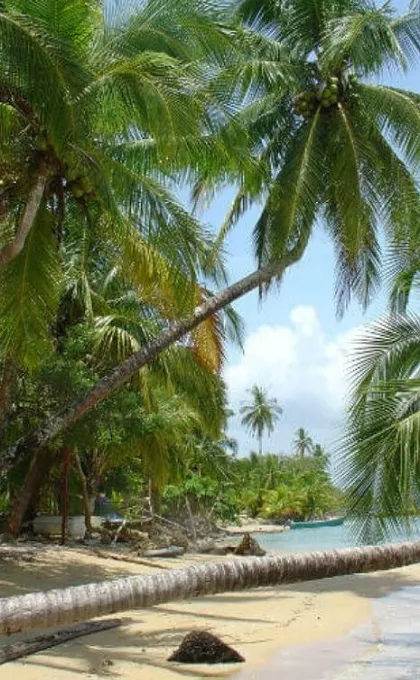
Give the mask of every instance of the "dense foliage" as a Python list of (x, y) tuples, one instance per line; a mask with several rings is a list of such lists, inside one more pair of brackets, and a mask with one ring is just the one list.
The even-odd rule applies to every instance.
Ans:
[[(224, 0), (149, 0), (143, 3), (115, 3), (106, 10), (99, 0), (4, 0), (0, 7), (0, 422), (2, 507), (10, 510), (10, 527), (16, 534), (28, 508), (57, 508), (66, 503), (67, 487), (87, 505), (102, 487), (140, 505), (146, 497), (151, 508), (228, 518), (242, 510), (275, 519), (315, 517), (336, 510), (341, 501), (328, 478), (325, 453), (301, 427), (292, 446), (295, 458), (264, 456), (236, 460), (228, 451), (225, 433), (228, 413), (222, 371), (225, 339), (241, 340), (241, 324), (229, 303), (253, 289), (265, 290), (303, 256), (317, 222), (324, 226), (336, 249), (338, 310), (342, 313), (354, 293), (365, 307), (383, 280), (382, 242), (387, 246), (392, 273), (392, 315), (371, 328), (356, 359), (355, 380), (347, 434), (341, 449), (347, 458), (343, 468), (353, 514), (363, 518), (402, 517), (418, 509), (419, 397), (418, 319), (406, 311), (410, 291), (418, 279), (420, 123), (420, 94), (379, 83), (384, 69), (407, 70), (420, 53), (420, 9), (417, 0), (400, 16), (389, 1), (379, 6), (371, 0)], [(257, 272), (215, 296), (211, 288), (227, 280), (223, 259), (223, 238), (244, 212), (257, 201), (263, 205), (253, 233)], [(239, 190), (217, 239), (175, 198), (181, 187), (190, 189), (196, 206), (232, 184)], [(260, 441), (273, 430), (282, 408), (256, 385), (251, 390), (252, 403), (242, 405), (243, 423)]]

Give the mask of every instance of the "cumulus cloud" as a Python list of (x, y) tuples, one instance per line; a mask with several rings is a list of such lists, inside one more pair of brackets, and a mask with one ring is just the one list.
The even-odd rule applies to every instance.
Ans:
[[(309, 430), (317, 441), (327, 444), (335, 438), (343, 412), (344, 398), (348, 389), (347, 364), (351, 347), (359, 328), (328, 339), (322, 329), (315, 308), (308, 306), (298, 306), (291, 311), (288, 325), (262, 325), (246, 338), (243, 356), (226, 368), (225, 375), (229, 391), (231, 407), (237, 413), (241, 403), (247, 397), (246, 392), (254, 383), (268, 388), (271, 395), (277, 398), (284, 410), (281, 420), (267, 447), (270, 451), (287, 450), (296, 428), (302, 426)], [(239, 440), (243, 452), (247, 453), (254, 444), (240, 426), (240, 418), (237, 414), (231, 421), (231, 434)]]

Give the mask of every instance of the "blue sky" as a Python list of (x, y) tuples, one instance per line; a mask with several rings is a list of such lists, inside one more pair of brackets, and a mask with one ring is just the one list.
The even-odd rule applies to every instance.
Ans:
[[(302, 426), (310, 430), (316, 440), (330, 447), (338, 436), (343, 416), (343, 399), (346, 389), (346, 360), (354, 333), (363, 325), (377, 317), (385, 307), (385, 294), (379, 295), (365, 315), (354, 303), (341, 321), (337, 321), (334, 297), (334, 259), (332, 247), (320, 228), (315, 232), (304, 259), (288, 273), (279, 291), (271, 293), (261, 306), (256, 294), (250, 294), (236, 305), (246, 324), (245, 354), (234, 347), (229, 347), (225, 374), (229, 388), (232, 408), (237, 412), (241, 401), (246, 398), (246, 389), (256, 382), (270, 389), (270, 393), (278, 399), (285, 411), (272, 437), (266, 441), (266, 449), (275, 452), (289, 450), (296, 427)], [(251, 235), (259, 210), (252, 210), (242, 220), (230, 236), (226, 244), (230, 277), (232, 282), (254, 269)], [(232, 196), (227, 192), (216, 200), (204, 218), (216, 228), (221, 224)], [(230, 422), (230, 434), (239, 441), (241, 455), (247, 454), (257, 444), (243, 430), (236, 415)], [(418, 91), (420, 86), (420, 67), (403, 76), (383, 77), (386, 82)], [(404, 10), (409, 3), (404, 0), (396, 0), (394, 6)]]

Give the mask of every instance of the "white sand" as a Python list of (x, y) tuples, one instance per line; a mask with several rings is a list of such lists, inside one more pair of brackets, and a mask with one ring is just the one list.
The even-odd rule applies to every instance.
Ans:
[[(420, 579), (420, 565), (384, 573), (339, 578), (285, 587), (214, 596), (122, 614), (127, 623), (121, 628), (86, 637), (4, 666), (1, 670), (2, 678), (17, 680), (78, 680), (82, 677), (90, 678), (107, 677), (122, 680), (166, 680), (184, 677), (194, 679), (225, 676), (237, 672), (241, 666), (181, 666), (169, 663), (165, 660), (179, 644), (185, 634), (195, 627), (212, 631), (237, 649), (247, 660), (245, 666), (250, 668), (262, 665), (281, 647), (330, 639), (342, 635), (370, 618), (372, 601), (400, 588), (418, 583)], [(0, 597), (102, 580), (137, 573), (158, 573), (155, 569), (103, 559), (86, 552), (49, 547), (42, 551), (33, 563), (0, 563)], [(188, 557), (182, 560), (159, 562), (171, 566), (178, 566), (206, 558)], [(11, 641), (1, 638), (0, 643), (4, 644)]]

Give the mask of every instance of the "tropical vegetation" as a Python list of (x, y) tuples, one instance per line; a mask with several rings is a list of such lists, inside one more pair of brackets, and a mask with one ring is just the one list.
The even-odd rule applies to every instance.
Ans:
[[(414, 0), (405, 14), (397, 14), (390, 1), (379, 6), (371, 0), (224, 0), (149, 0), (143, 4), (117, 3), (106, 13), (100, 0), (3, 0), (0, 9), (0, 363), (1, 502), (13, 533), (18, 533), (24, 519), (40, 508), (68, 513), (77, 496), (88, 519), (93, 499), (100, 488), (141, 504), (147, 496), (151, 511), (186, 512), (191, 520), (201, 507), (209, 518), (232, 519), (241, 511), (273, 519), (317, 517), (338, 509), (344, 500), (328, 478), (328, 454), (302, 429), (297, 432), (294, 457), (262, 455), (263, 434), (272, 432), (281, 408), (260, 386), (252, 388), (252, 403), (242, 405), (243, 425), (258, 437), (260, 455), (244, 459), (231, 454), (226, 433), (229, 413), (222, 371), (226, 339), (241, 342), (242, 323), (229, 305), (254, 289), (264, 295), (304, 254), (318, 224), (325, 229), (336, 251), (338, 313), (343, 314), (353, 294), (365, 308), (382, 283), (388, 256), (392, 281), (391, 314), (368, 329), (355, 355), (353, 388), (347, 430), (341, 446), (348, 512), (363, 520), (364, 537), (370, 538), (371, 526), (399, 525), (419, 510), (419, 321), (407, 306), (420, 272), (418, 258), (419, 228), (420, 94), (382, 83), (385, 69), (403, 72), (418, 59), (420, 48), (420, 6)], [(253, 204), (261, 205), (254, 231), (255, 271), (228, 286), (223, 247), (227, 233)], [(198, 207), (226, 187), (236, 186), (237, 195), (216, 238), (177, 197), (186, 188)], [(367, 559), (347, 557), (347, 569), (394, 564), (418, 558), (418, 548), (363, 553)], [(318, 575), (338, 573), (345, 567), (310, 563)], [(260, 583), (256, 567), (248, 583)]]
[[(268, 197), (254, 233), (258, 270), (202, 303), (191, 316), (183, 314), (183, 318), (128, 359), (79, 400), (10, 448), (7, 457), (11, 461), (28, 447), (42, 447), (117, 389), (170, 345), (180, 340), (224, 307), (254, 288), (264, 289), (273, 279), (280, 279), (287, 268), (302, 257), (317, 219), (322, 219), (337, 251), (339, 309), (343, 311), (352, 291), (367, 305), (380, 279), (379, 225), (384, 225), (386, 240), (396, 245), (404, 243), (418, 218), (419, 196), (414, 174), (418, 156), (418, 95), (371, 82), (385, 67), (405, 69), (417, 52), (418, 14), (415, 3), (407, 14), (397, 17), (389, 3), (378, 9), (368, 0), (344, 0), (338, 3), (303, 1), (296, 4), (244, 1), (236, 12), (228, 2), (217, 20), (206, 12), (212, 3), (191, 4), (195, 19), (191, 52), (182, 58), (191, 66), (191, 53), (200, 76), (198, 90), (204, 97), (198, 129), (198, 148), (192, 141), (194, 161), (180, 152), (188, 139), (181, 132), (175, 158), (186, 161), (181, 174), (193, 183), (196, 197), (214, 191), (220, 186), (240, 180), (240, 193), (219, 239), (220, 243), (229, 224), (258, 197)], [(172, 28), (162, 27), (163, 33), (178, 31), (186, 10), (183, 3), (174, 3), (182, 9), (180, 17), (169, 14)], [(184, 100), (202, 101), (194, 85), (189, 88), (182, 79)], [(210, 139), (214, 144), (210, 160), (197, 149)], [(216, 106), (218, 113), (208, 131), (202, 132)], [(169, 52), (168, 40), (164, 41), (159, 54)], [(226, 113), (219, 101), (230, 102)], [(202, 86), (203, 73), (212, 78)], [(127, 174), (117, 173), (121, 181)], [(167, 22), (167, 10), (161, 14)], [(209, 261), (214, 262), (215, 250)]]

